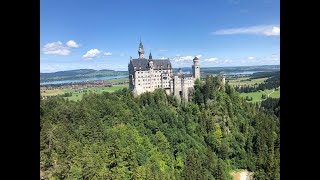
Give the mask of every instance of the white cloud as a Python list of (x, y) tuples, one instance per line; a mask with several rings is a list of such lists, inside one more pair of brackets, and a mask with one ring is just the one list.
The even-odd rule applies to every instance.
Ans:
[(71, 48), (77, 48), (80, 46), (73, 40), (69, 40), (65, 45), (60, 41), (49, 43), (45, 44), (42, 50), (44, 54), (48, 54), (65, 55), (69, 55), (71, 51)]
[(69, 40), (66, 44), (68, 47), (73, 48), (78, 48), (79, 47), (79, 43), (78, 45), (74, 40)]
[(258, 26), (254, 26), (238, 28), (224, 29), (213, 32), (213, 34), (220, 35), (240, 34), (252, 34), (270, 36), (280, 36), (280, 26), (278, 25), (260, 25)]
[(122, 57), (126, 55), (123, 53), (121, 53), (120, 56), (122, 56)]
[(62, 42), (58, 41), (59, 42), (54, 42), (45, 44), (43, 48), (43, 52), (44, 54), (48, 54), (65, 55), (69, 55), (71, 51), (70, 50), (70, 49), (62, 44)]
[(86, 54), (82, 56), (84, 59), (88, 59), (89, 60), (94, 58), (98, 56), (98, 55), (102, 52), (97, 49), (92, 49), (90, 50), (86, 53)]
[(251, 60), (255, 59), (255, 57), (248, 57), (249, 60)]
[(107, 56), (111, 56), (113, 54), (110, 52), (105, 52), (104, 55)]
[(165, 57), (160, 57), (162, 58), (158, 58), (161, 59), (169, 59)]
[(192, 59), (195, 57), (191, 56), (178, 56), (180, 57), (176, 57), (172, 59), (176, 62), (181, 62), (194, 60)]
[(217, 58), (208, 58), (203, 60), (205, 61), (203, 62), (215, 62), (219, 59)]
[(273, 62), (279, 62), (280, 60), (280, 53), (273, 53), (275, 54), (270, 55), (272, 56), (266, 57), (266, 61)]
[[(194, 58), (195, 56), (181, 56), (180, 54), (176, 54), (176, 58), (175, 56), (172, 60), (176, 62), (186, 62), (190, 61), (191, 62)], [(196, 57), (200, 58), (203, 56), (201, 55), (202, 54), (196, 56)]]

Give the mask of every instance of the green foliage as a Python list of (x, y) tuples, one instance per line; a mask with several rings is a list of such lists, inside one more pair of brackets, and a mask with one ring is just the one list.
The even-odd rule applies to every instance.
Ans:
[(226, 84), (224, 90), (217, 77), (208, 76), (204, 84), (199, 81), (195, 82), (195, 93), (191, 102), (180, 104), (174, 96), (168, 96), (161, 88), (151, 93), (145, 93), (135, 98), (129, 90), (125, 88), (112, 93), (106, 92), (99, 94), (90, 93), (83, 96), (82, 100), (76, 102), (57, 97), (44, 100), (40, 97), (40, 170), (47, 179), (201, 179), (232, 179), (228, 173), (233, 169), (248, 169), (254, 172), (256, 179), (279, 179), (280, 171), (280, 120), (274, 113), (270, 113), (269, 107), (274, 110), (278, 102), (271, 101), (261, 107), (255, 104), (246, 103), (230, 85)]

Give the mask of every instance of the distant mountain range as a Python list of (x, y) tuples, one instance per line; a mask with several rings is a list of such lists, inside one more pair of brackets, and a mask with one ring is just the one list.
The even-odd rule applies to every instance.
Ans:
[(61, 71), (50, 73), (40, 73), (40, 82), (46, 82), (62, 80), (78, 79), (85, 78), (98, 77), (115, 76), (124, 75), (128, 75), (128, 72), (126, 71), (118, 71), (103, 69), (103, 70), (83, 69), (78, 69), (76, 70)]
[[(239, 72), (250, 71), (264, 71), (262, 72), (269, 71), (279, 71), (280, 69), (280, 65), (262, 65), (258, 66), (242, 66), (224, 67), (201, 67), (201, 74), (203, 75), (210, 74), (229, 73)], [(192, 72), (192, 68), (190, 67), (183, 67), (182, 70), (184, 72)], [(178, 71), (180, 68), (173, 68), (173, 73), (178, 72)]]
[[(105, 69), (101, 70), (87, 69), (78, 69), (76, 70), (61, 71), (50, 73), (40, 73), (40, 82), (47, 82), (63, 80), (79, 79), (83, 78), (100, 77), (113, 76), (128, 75), (128, 71), (118, 71)], [(227, 67), (201, 67), (201, 74), (204, 75), (211, 74), (228, 73), (232, 72), (253, 71), (279, 71), (280, 69), (280, 65), (264, 65), (262, 66), (249, 66)], [(183, 67), (182, 70), (184, 72), (192, 72), (192, 68), (190, 67)], [(180, 68), (173, 68), (173, 72), (176, 73)]]

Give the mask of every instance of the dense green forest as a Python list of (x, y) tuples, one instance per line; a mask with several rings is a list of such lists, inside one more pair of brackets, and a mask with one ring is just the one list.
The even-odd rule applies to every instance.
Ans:
[(280, 77), (280, 71), (278, 70), (279, 71), (264, 72), (259, 72), (253, 73), (250, 77), (250, 79), (256, 79), (268, 77), (272, 77), (277, 76), (275, 77)]
[(222, 84), (217, 77), (207, 77), (204, 84), (196, 80), (194, 96), (189, 102), (180, 102), (173, 96), (166, 95), (164, 91), (159, 89), (151, 93), (145, 93), (135, 98), (127, 88), (111, 93), (105, 92), (101, 94), (85, 94), (82, 100), (77, 102), (66, 100), (60, 97), (44, 100), (40, 97), (40, 171), (46, 179), (160, 179), (167, 180), (176, 179), (231, 180), (230, 171), (236, 169), (247, 169), (254, 172), (255, 179), (269, 180), (280, 179), (280, 118), (268, 108), (274, 109), (281, 101), (266, 103), (262, 108), (257, 104), (246, 102), (231, 86)]

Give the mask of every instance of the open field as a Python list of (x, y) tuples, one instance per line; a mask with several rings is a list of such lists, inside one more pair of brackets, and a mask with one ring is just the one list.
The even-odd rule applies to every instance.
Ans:
[(83, 94), (93, 92), (91, 93), (95, 93), (99, 94), (103, 92), (113, 92), (120, 89), (125, 88), (125, 87), (128, 88), (128, 84), (122, 84), (118, 85), (114, 85), (111, 87), (96, 87), (84, 89), (85, 90), (87, 90), (87, 92), (83, 92), (83, 90), (64, 89), (60, 90), (51, 90), (41, 91), (41, 95), (45, 97), (46, 96), (50, 96), (61, 95), (65, 93), (69, 93), (72, 92), (72, 96), (68, 97), (64, 97), (67, 99), (76, 101), (82, 99)]
[(240, 86), (247, 85), (253, 85), (257, 84), (257, 85), (262, 83), (263, 82), (269, 78), (265, 78), (253, 79), (249, 80), (249, 77), (242, 77), (244, 78), (240, 78), (229, 80), (229, 84), (233, 86), (237, 86), (242, 85)]
[(247, 93), (241, 93), (240, 96), (244, 98), (247, 96), (250, 97), (254, 98), (251, 100), (253, 101), (247, 101), (249, 102), (253, 102), (253, 103), (257, 102), (262, 101), (262, 94), (266, 94), (267, 96), (269, 93), (269, 97), (275, 98), (279, 98), (280, 96), (280, 89), (278, 90), (273, 92), (273, 90), (267, 90), (255, 92)]
[(269, 97), (274, 98), (279, 98), (280, 96), (280, 89), (276, 91), (275, 91), (272, 93), (271, 93)]
[(129, 81), (128, 77), (124, 77), (126, 78), (118, 78), (109, 80), (105, 80), (106, 82), (113, 83), (117, 83), (128, 82)]

